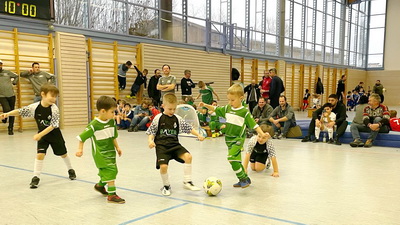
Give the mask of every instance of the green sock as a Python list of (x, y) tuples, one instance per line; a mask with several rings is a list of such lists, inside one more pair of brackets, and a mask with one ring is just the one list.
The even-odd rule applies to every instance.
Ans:
[(232, 168), (236, 174), (237, 178), (240, 179), (246, 179), (248, 177), (244, 170), (244, 169), (243, 165), (239, 162), (235, 161), (231, 161), (230, 163)]
[(114, 186), (108, 186), (107, 191), (108, 191), (108, 195), (115, 195), (116, 193), (116, 187)]

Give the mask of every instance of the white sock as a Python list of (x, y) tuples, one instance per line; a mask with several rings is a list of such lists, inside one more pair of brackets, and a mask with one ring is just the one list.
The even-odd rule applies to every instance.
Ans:
[(71, 165), (70, 159), (68, 155), (66, 157), (62, 158), (64, 161), (64, 162), (66, 165), (68, 169), (68, 170), (73, 169)]
[(166, 174), (160, 174), (163, 182), (164, 187), (165, 186), (169, 186), (170, 185), (169, 180), (169, 178), (168, 173), (164, 173)]
[(319, 139), (320, 133), (320, 129), (321, 128), (315, 127), (315, 138), (318, 139)]
[(192, 181), (192, 164), (189, 164), (185, 163), (184, 166), (184, 182), (187, 182)]
[(333, 139), (333, 129), (328, 129), (328, 135), (329, 139)]
[(35, 176), (39, 177), (42, 171), (43, 165), (43, 161), (45, 160), (39, 160), (36, 158), (35, 157), (34, 170), (34, 176)]

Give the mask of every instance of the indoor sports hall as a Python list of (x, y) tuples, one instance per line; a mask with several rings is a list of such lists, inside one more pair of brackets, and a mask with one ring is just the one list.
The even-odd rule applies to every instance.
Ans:
[[(37, 188), (30, 188), (35, 166), (38, 126), (34, 118), (15, 117), (13, 124), (9, 118), (0, 123), (0, 179), (3, 183), (0, 193), (0, 224), (211, 224), (400, 224), (400, 194), (398, 190), (400, 182), (400, 132), (379, 133), (370, 148), (349, 146), (353, 139), (350, 128), (357, 113), (354, 108), (346, 112), (347, 128), (338, 145), (321, 142), (301, 142), (307, 133), (314, 111), (312, 103), (302, 110), (305, 90), (315, 95), (318, 80), (322, 81), (324, 92), (317, 96), (320, 105), (327, 103), (331, 94), (337, 94), (338, 82), (345, 87), (344, 96), (362, 82), (364, 91), (378, 93), (375, 86), (383, 85), (384, 106), (400, 113), (400, 99), (397, 92), (400, 81), (400, 66), (397, 55), (400, 51), (398, 22), (400, 18), (400, 1), (390, 0), (174, 0), (52, 0), (38, 1), (22, 0), (8, 1), (0, 0), (0, 115), (32, 104), (36, 98), (35, 84), (23, 74), (31, 74), (36, 62), (40, 64), (40, 70), (54, 76), (54, 84), (60, 91), (55, 103), (59, 110), (59, 126), (77, 179), (71, 180), (62, 158), (54, 155), (51, 146), (47, 151)], [(176, 77), (175, 93), (179, 101), (186, 101), (182, 96), (182, 79), (186, 70), (191, 70), (191, 78), (196, 85), (192, 90), (192, 97), (199, 95), (199, 80), (211, 86), (220, 98), (218, 106), (228, 105), (227, 90), (234, 83), (241, 83), (245, 87), (254, 81), (258, 84), (269, 70), (275, 69), (285, 88), (283, 93), (294, 112), (301, 134), (281, 139), (271, 139), (276, 151), (277, 168), (270, 167), (258, 173), (247, 168), (251, 183), (247, 188), (232, 187), (238, 181), (227, 159), (228, 151), (224, 136), (214, 137), (210, 134), (201, 142), (195, 136), (179, 135), (179, 141), (192, 155), (192, 182), (201, 190), (195, 191), (185, 189), (183, 164), (171, 160), (168, 171), (172, 195), (164, 196), (160, 190), (164, 185), (156, 166), (155, 149), (148, 148), (148, 136), (144, 130), (131, 132), (119, 128), (117, 140), (123, 155), (117, 156), (118, 174), (115, 182), (118, 195), (125, 200), (125, 204), (112, 204), (92, 187), (99, 182), (98, 170), (92, 156), (92, 141), (86, 140), (82, 157), (75, 157), (79, 144), (78, 136), (99, 113), (95, 102), (104, 95), (123, 100), (133, 106), (139, 106), (150, 99), (149, 91), (150, 79), (165, 64), (169, 65), (171, 74)], [(208, 196), (203, 189), (203, 182), (210, 177), (216, 177), (222, 181), (222, 191), (215, 196)], [(146, 86), (141, 85), (134, 97), (130, 91), (139, 76), (133, 65), (140, 71), (148, 70)], [(119, 66), (129, 61), (133, 64), (126, 72), (126, 88), (120, 87)], [(250, 139), (246, 137), (242, 154), (243, 159)], [(233, 67), (241, 74), (237, 81), (232, 75)], [(12, 100), (11, 109), (7, 109), (5, 100)], [(279, 177), (270, 176), (279, 168)], [(198, 105), (202, 99), (195, 99), (193, 105)], [(364, 142), (369, 133), (361, 133)]]

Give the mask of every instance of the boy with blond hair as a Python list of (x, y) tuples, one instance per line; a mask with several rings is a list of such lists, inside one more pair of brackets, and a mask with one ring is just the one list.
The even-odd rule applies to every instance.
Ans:
[(177, 97), (172, 93), (166, 93), (163, 97), (163, 107), (164, 111), (156, 116), (152, 122), (146, 133), (148, 136), (148, 145), (150, 149), (156, 147), (156, 158), (157, 156), (156, 168), (160, 169), (160, 173), (163, 183), (161, 190), (162, 195), (167, 196), (171, 195), (171, 188), (168, 175), (168, 164), (171, 159), (174, 159), (179, 162), (184, 164), (184, 188), (194, 191), (200, 190), (201, 189), (193, 185), (192, 178), (192, 155), (179, 143), (178, 136), (179, 133), (190, 133), (198, 137), (201, 142), (205, 138), (199, 134), (190, 124), (186, 122), (179, 116), (174, 114), (178, 103)]
[(54, 85), (48, 84), (41, 85), (40, 92), (41, 100), (39, 101), (19, 109), (14, 110), (0, 115), (1, 120), (11, 116), (16, 116), (20, 115), (23, 117), (33, 117), (37, 124), (39, 132), (32, 138), (37, 141), (37, 153), (34, 165), (34, 176), (30, 184), (31, 189), (37, 188), (40, 180), (40, 176), (42, 172), (43, 162), (47, 152), (48, 147), (51, 146), (54, 154), (62, 157), (68, 169), (69, 178), (72, 180), (76, 179), (76, 175), (74, 170), (71, 165), (70, 159), (67, 154), (67, 150), (65, 144), (62, 134), (59, 128), (59, 118), (60, 120), (59, 110), (55, 103), (56, 102), (59, 91)]
[(233, 187), (240, 187), (244, 188), (248, 187), (252, 182), (245, 171), (241, 161), (241, 151), (245, 142), (246, 132), (246, 126), (251, 129), (254, 129), (261, 137), (270, 138), (269, 134), (263, 132), (257, 123), (256, 123), (248, 109), (241, 104), (244, 98), (244, 90), (240, 84), (234, 84), (229, 88), (227, 93), (228, 105), (224, 106), (213, 106), (201, 102), (198, 107), (206, 107), (210, 110), (215, 111), (216, 115), (226, 119), (225, 140), (228, 147), (228, 160), (239, 181), (240, 182), (234, 184)]
[[(98, 116), (93, 120), (89, 124), (83, 132), (77, 137), (79, 141), (79, 146), (75, 156), (80, 157), (83, 155), (84, 142), (91, 137), (92, 141), (92, 153), (96, 166), (99, 170), (100, 181), (94, 186), (95, 190), (106, 196), (109, 203), (116, 203), (120, 204), (125, 203), (125, 200), (119, 197), (116, 193), (115, 179), (118, 173), (118, 169), (116, 163), (116, 152), (120, 157), (122, 153), (116, 139), (118, 137), (117, 128), (114, 118), (114, 112), (118, 104), (109, 96), (102, 96), (97, 100), (96, 105), (98, 112)], [(107, 184), (107, 192), (105, 188), (106, 183)]]

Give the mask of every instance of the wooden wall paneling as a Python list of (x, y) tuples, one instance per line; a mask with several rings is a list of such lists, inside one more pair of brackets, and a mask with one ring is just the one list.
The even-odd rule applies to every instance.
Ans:
[(258, 65), (259, 61), (258, 63), (258, 59), (253, 59), (252, 62), (252, 81), (253, 79), (257, 82), (259, 78), (257, 77), (259, 76), (258, 73), (259, 70)]
[[(61, 118), (61, 127), (83, 127), (87, 125), (89, 117), (90, 117), (89, 106), (87, 74), (86, 61), (86, 41), (84, 35), (66, 33), (60, 32), (56, 32), (55, 42), (58, 74), (59, 81), (58, 85), (60, 90), (59, 103)], [(86, 111), (89, 115), (84, 116)]]
[(305, 92), (306, 87), (305, 82), (304, 75), (305, 77), (305, 66), (304, 64), (300, 64), (299, 69), (299, 90), (302, 90), (302, 93), (299, 93), (299, 95), (297, 101), (298, 102), (300, 107), (299, 109), (301, 109), (302, 105), (302, 102), (303, 96)]
[(114, 78), (114, 89), (115, 97), (118, 97), (120, 95), (119, 90), (118, 73), (117, 75), (118, 65), (118, 43), (119, 42), (115, 41), (113, 43), (113, 60), (114, 66), (113, 70)]
[(100, 96), (105, 95), (113, 97), (117, 97), (116, 78), (117, 74), (115, 72), (115, 56), (114, 58), (115, 43), (107, 43), (92, 41), (91, 44), (91, 49), (90, 56), (92, 61), (91, 74), (92, 84), (92, 88), (91, 93), (93, 97), (92, 106), (92, 110), (95, 115), (97, 111), (95, 103)]
[(246, 86), (251, 83), (251, 82), (253, 75), (253, 59), (244, 58), (244, 72), (242, 76), (242, 83)]
[(245, 81), (246, 72), (245, 67), (246, 69), (245, 60), (244, 58), (241, 58), (241, 65), (240, 76), (241, 74), (240, 79), (243, 84)]

